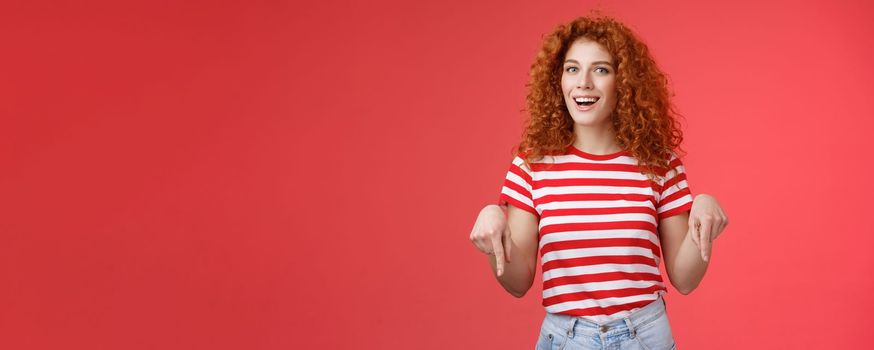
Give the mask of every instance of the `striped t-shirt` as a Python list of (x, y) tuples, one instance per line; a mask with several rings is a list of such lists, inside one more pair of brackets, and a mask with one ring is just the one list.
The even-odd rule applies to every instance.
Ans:
[(672, 154), (668, 171), (662, 171), (657, 181), (650, 180), (639, 168), (637, 160), (625, 151), (604, 155), (589, 154), (570, 146), (565, 155), (547, 156), (527, 167), (520, 155), (512, 161), (501, 192), (500, 200), (532, 213), (539, 218), (539, 250), (543, 274), (543, 305), (547, 312), (584, 317), (598, 323), (606, 323), (623, 317), (655, 300), (666, 291), (659, 269), (661, 257), (659, 234), (657, 228), (659, 220), (691, 210), (692, 199), (681, 160)]

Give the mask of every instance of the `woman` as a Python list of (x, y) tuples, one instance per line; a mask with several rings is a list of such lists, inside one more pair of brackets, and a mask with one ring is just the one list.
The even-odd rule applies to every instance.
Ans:
[(676, 155), (683, 137), (670, 102), (667, 81), (645, 46), (626, 26), (611, 18), (584, 17), (559, 27), (547, 37), (531, 69), (527, 107), (530, 116), (520, 146), (507, 174), (498, 204), (482, 209), (470, 237), (476, 247), (486, 254), (499, 282), (510, 294), (521, 298), (532, 286), (539, 251), (543, 272), (543, 304), (547, 312), (536, 348), (541, 349), (671, 349), (675, 347), (662, 296), (667, 291), (658, 269), (663, 256), (670, 283), (682, 294), (693, 292), (705, 274), (711, 253), (711, 243), (729, 222), (714, 197), (702, 195), (692, 198), (681, 161)]

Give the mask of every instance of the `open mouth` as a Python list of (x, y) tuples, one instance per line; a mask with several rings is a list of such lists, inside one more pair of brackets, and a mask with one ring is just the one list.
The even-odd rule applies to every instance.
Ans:
[(585, 106), (590, 106), (597, 102), (600, 99), (597, 97), (578, 97), (574, 98), (574, 100), (577, 105), (587, 107)]

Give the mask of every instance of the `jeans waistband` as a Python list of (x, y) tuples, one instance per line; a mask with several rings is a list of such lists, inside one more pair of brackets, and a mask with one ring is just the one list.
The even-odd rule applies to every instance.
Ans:
[(584, 334), (590, 336), (597, 336), (601, 335), (608, 336), (627, 332), (633, 335), (636, 329), (656, 320), (666, 312), (665, 305), (663, 297), (659, 295), (657, 299), (623, 318), (604, 324), (596, 323), (582, 317), (559, 314), (547, 313), (545, 321), (552, 328), (565, 332), (570, 336), (577, 334)]

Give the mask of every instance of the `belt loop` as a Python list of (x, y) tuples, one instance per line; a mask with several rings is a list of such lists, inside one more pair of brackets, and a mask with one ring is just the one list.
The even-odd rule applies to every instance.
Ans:
[(625, 317), (624, 320), (628, 329), (629, 329), (629, 332), (632, 339), (635, 338), (636, 334), (636, 329), (634, 325), (632, 324), (631, 320), (627, 317)]
[(569, 326), (566, 334), (568, 338), (573, 338), (574, 334), (574, 330), (577, 319), (577, 317), (572, 317), (570, 323), (569, 321)]

